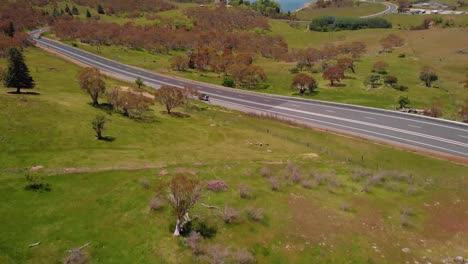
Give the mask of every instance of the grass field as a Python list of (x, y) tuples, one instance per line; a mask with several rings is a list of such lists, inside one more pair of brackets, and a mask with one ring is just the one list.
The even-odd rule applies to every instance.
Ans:
[(385, 10), (386, 6), (379, 4), (374, 4), (368, 3), (362, 2), (364, 3), (359, 3), (359, 6), (334, 8), (334, 7), (317, 9), (312, 7), (305, 8), (295, 13), (298, 19), (304, 20), (308, 20), (320, 16), (326, 16), (349, 17), (357, 17), (369, 15), (373, 14), (378, 13)]
[[(26, 59), (37, 84), (35, 91), (41, 95), (9, 95), (7, 88), (0, 88), (0, 199), (0, 263), (60, 263), (69, 249), (91, 242), (87, 249), (94, 263), (182, 263), (194, 261), (189, 248), (181, 240), (173, 237), (169, 229), (174, 220), (169, 206), (158, 212), (149, 212), (148, 201), (154, 195), (153, 186), (180, 172), (202, 180), (221, 179), (229, 185), (228, 191), (220, 193), (204, 192), (202, 202), (221, 207), (226, 203), (239, 210), (252, 206), (266, 209), (262, 222), (251, 222), (243, 212), (238, 224), (225, 225), (218, 213), (197, 205), (192, 214), (218, 229), (215, 237), (204, 241), (205, 245), (219, 244), (232, 249), (247, 248), (260, 263), (400, 263), (418, 261), (436, 262), (443, 258), (468, 254), (466, 213), (468, 196), (464, 188), (468, 183), (466, 167), (448, 162), (365, 142), (314, 131), (265, 119), (261, 119), (210, 105), (191, 103), (199, 107), (183, 107), (175, 110), (189, 114), (189, 118), (176, 118), (161, 113), (163, 107), (155, 106), (145, 122), (128, 119), (116, 113), (109, 115), (111, 120), (104, 135), (115, 138), (112, 142), (96, 141), (89, 121), (96, 115), (106, 111), (90, 106), (88, 96), (81, 92), (74, 78), (80, 68), (35, 48), (26, 49)], [(283, 179), (287, 161), (293, 161), (303, 178), (332, 173), (335, 184), (326, 183), (308, 189), (284, 182), (280, 192), (271, 191), (266, 179), (260, 177), (260, 168), (267, 166), (273, 176)], [(390, 178), (372, 185), (370, 193), (360, 192), (365, 181), (352, 179), (354, 169), (368, 170), (373, 174), (382, 171), (396, 170), (401, 179)], [(27, 174), (43, 177), (43, 181), (51, 185), (53, 191), (41, 193), (24, 190)], [(240, 199), (237, 190), (239, 182), (253, 186), (255, 198), (247, 200)], [(411, 207), (409, 228), (400, 227), (401, 209)], [(145, 177), (152, 187), (146, 190), (140, 182)], [(122, 83), (108, 79), (108, 89)], [(42, 170), (30, 172), (29, 167), (44, 165)], [(41, 241), (39, 246), (30, 249), (27, 245)], [(403, 248), (410, 248), (410, 253), (401, 252)]]

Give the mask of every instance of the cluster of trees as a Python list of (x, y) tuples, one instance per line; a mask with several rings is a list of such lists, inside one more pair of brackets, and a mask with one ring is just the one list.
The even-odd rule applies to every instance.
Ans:
[(238, 31), (234, 32), (214, 31), (210, 31), (195, 29), (189, 31), (184, 29), (173, 29), (155, 26), (140, 26), (130, 23), (123, 25), (93, 21), (61, 20), (54, 24), (53, 30), (56, 35), (63, 39), (80, 39), (82, 42), (94, 45), (118, 45), (136, 49), (145, 49), (150, 52), (161, 53), (166, 53), (172, 50), (194, 50), (200, 47), (209, 47), (221, 52), (228, 47), (234, 51), (258, 53), (265, 57), (271, 57), (276, 58), (287, 52), (288, 47), (284, 39), (280, 36), (260, 35), (254, 33)]
[(9, 49), (14, 48), (22, 48), (30, 45), (33, 43), (31, 39), (24, 31), (24, 30), (49, 23), (49, 17), (43, 12), (32, 8), (31, 4), (24, 2), (14, 3), (12, 1), (0, 6), (0, 58), (6, 57)]
[(266, 76), (263, 69), (253, 64), (253, 56), (248, 53), (240, 53), (234, 54), (231, 49), (226, 49), (222, 52), (218, 52), (210, 47), (203, 47), (196, 50), (197, 51), (190, 52), (185, 56), (177, 56), (171, 59), (171, 67), (176, 70), (180, 71), (184, 71), (189, 68), (201, 71), (210, 71), (218, 73), (222, 73), (226, 76), (224, 80), (232, 80), (230, 81), (226, 81), (222, 84), (229, 87), (239, 86), (237, 87), (251, 88), (249, 89), (256, 88), (261, 82), (266, 80)]
[(351, 18), (341, 17), (325, 16), (321, 16), (313, 19), (309, 26), (310, 30), (324, 32), (344, 30), (356, 30), (368, 28), (391, 28), (392, 24), (388, 21), (382, 18), (377, 17), (373, 18)]
[(387, 70), (389, 66), (385, 61), (378, 61), (373, 64), (372, 69), (373, 74), (364, 80), (364, 84), (369, 86), (372, 88), (376, 88), (381, 86), (384, 84), (389, 86), (397, 90), (401, 91), (405, 91), (409, 88), (406, 86), (401, 85), (397, 85), (398, 83), (398, 78), (394, 76), (388, 75), (387, 74)]
[(229, 32), (241, 30), (251, 30), (256, 28), (260, 28), (265, 30), (269, 30), (270, 26), (266, 18), (248, 9), (234, 8), (229, 9), (224, 6), (220, 6), (214, 9), (206, 8), (190, 8), (184, 11), (187, 16), (195, 21), (195, 26), (201, 30), (210, 31), (222, 31)]
[[(344, 43), (336, 46), (333, 44), (328, 44), (324, 46), (320, 49), (310, 47), (302, 50), (293, 50), (288, 54), (287, 59), (289, 61), (297, 61), (296, 68), (297, 70), (301, 71), (305, 69), (311, 69), (316, 63), (321, 62), (325, 62), (331, 60), (335, 60), (342, 56), (350, 57), (354, 59), (360, 58), (366, 51), (367, 47), (363, 42), (355, 41), (356, 42)], [(324, 63), (323, 68), (328, 67), (327, 63)]]
[(112, 0), (72, 0), (77, 4), (96, 8), (99, 14), (110, 14), (126, 12), (139, 11), (145, 12), (146, 11), (150, 11), (157, 12), (171, 10), (177, 7), (173, 4), (163, 0), (134, 0), (130, 1)]
[[(108, 103), (117, 111), (120, 112), (125, 116), (133, 118), (139, 118), (151, 108), (149, 107), (155, 103), (153, 102), (158, 102), (165, 106), (168, 114), (171, 114), (172, 109), (187, 103), (189, 99), (198, 96), (198, 91), (192, 87), (188, 86), (183, 89), (171, 86), (164, 86), (159, 89), (153, 94), (126, 87), (116, 87), (110, 92), (106, 94), (106, 86), (104, 77), (97, 68), (89, 67), (83, 69), (78, 73), (77, 78), (81, 89), (88, 94), (91, 98), (93, 106), (99, 106), (99, 98), (107, 94)], [(143, 86), (143, 82), (139, 77), (135, 82), (139, 87)]]

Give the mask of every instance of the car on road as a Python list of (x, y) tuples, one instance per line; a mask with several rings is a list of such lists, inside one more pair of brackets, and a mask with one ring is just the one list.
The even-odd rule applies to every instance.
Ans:
[(198, 96), (199, 100), (204, 101), (209, 101), (209, 95), (205, 94), (201, 93), (203, 94), (201, 94)]

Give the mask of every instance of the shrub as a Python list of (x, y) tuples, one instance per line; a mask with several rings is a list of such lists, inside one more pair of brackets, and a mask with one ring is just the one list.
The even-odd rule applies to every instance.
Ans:
[(391, 87), (399, 91), (406, 91), (408, 90), (408, 86), (400, 85), (394, 85)]
[(302, 188), (303, 187), (307, 189), (311, 189), (315, 187), (316, 186), (316, 182), (310, 179), (305, 179), (301, 181)]
[(285, 169), (285, 176), (286, 180), (291, 181), (291, 182), (296, 184), (300, 182), (302, 179), (301, 175), (299, 174), (299, 170), (297, 166), (292, 162), (288, 162), (288, 163)]
[(406, 54), (402, 53), (397, 56), (400, 58), (405, 58), (406, 56)]
[(251, 264), (255, 263), (255, 259), (253, 255), (246, 249), (239, 249), (233, 254), (234, 260), (236, 263), (243, 264)]
[(400, 211), (401, 215), (400, 219), (400, 223), (402, 227), (410, 227), (412, 224), (410, 220), (410, 216), (414, 213), (413, 212), (412, 208), (408, 207), (402, 207)]
[(215, 225), (207, 224), (206, 222), (202, 221), (194, 221), (192, 229), (197, 232), (204, 238), (211, 238), (215, 236), (217, 232), (217, 229)]
[(222, 213), (223, 219), (224, 222), (228, 224), (231, 223), (232, 223), (238, 219), (240, 215), (240, 213), (236, 210), (232, 208), (227, 205), (225, 205), (225, 207)]
[(206, 188), (211, 191), (215, 192), (226, 191), (228, 188), (227, 184), (223, 181), (219, 180), (211, 180), (206, 184)]
[(398, 81), (397, 77), (393, 76), (385, 76), (384, 81), (384, 83), (391, 86), (395, 86), (396, 85)]
[(299, 71), (298, 67), (294, 67), (289, 70), (289, 71), (291, 74), (295, 74), (299, 73)]
[(262, 167), (260, 171), (261, 176), (265, 178), (267, 178), (271, 177), (272, 173), (270, 169), (267, 167)]
[(352, 180), (355, 182), (360, 182), (361, 180), (366, 179), (373, 173), (367, 170), (361, 169), (356, 169), (353, 171)]
[(148, 189), (150, 185), (150, 183), (148, 179), (146, 178), (142, 178), (140, 181), (141, 184), (144, 189)]
[(203, 252), (200, 244), (203, 238), (200, 234), (200, 233), (192, 231), (185, 241), (185, 245), (191, 248), (193, 254), (195, 255), (199, 255)]
[(212, 245), (209, 245), (206, 250), (205, 255), (200, 258), (212, 264), (217, 264), (226, 263), (230, 255), (229, 249), (220, 245), (216, 244)]
[(264, 209), (262, 208), (257, 208), (251, 207), (246, 210), (248, 215), (251, 220), (256, 221), (262, 221), (264, 217)]
[(39, 177), (33, 176), (29, 174), (27, 174), (26, 177), (27, 184), (26, 185), (24, 188), (29, 191), (48, 192), (49, 192), (52, 190), (50, 184), (46, 183), (43, 183), (41, 178)]
[(163, 208), (164, 204), (162, 200), (161, 199), (157, 197), (153, 197), (150, 201), (149, 204), (150, 210), (153, 211), (157, 211)]
[(64, 259), (64, 263), (67, 264), (83, 264), (88, 263), (90, 258), (88, 254), (81, 248), (77, 248), (69, 251), (69, 255)]
[(234, 88), (235, 86), (235, 80), (230, 76), (224, 76), (222, 84), (223, 86), (228, 87)]
[(270, 177), (269, 179), (268, 177), (268, 180), (271, 190), (275, 191), (279, 191), (281, 187), (281, 185), (280, 180), (274, 177)]
[(346, 202), (342, 202), (340, 206), (340, 208), (342, 211), (346, 211), (346, 212), (350, 211), (350, 207), (348, 203)]
[(239, 194), (240, 198), (247, 199), (253, 198), (253, 189), (250, 185), (242, 184), (243, 183), (239, 184)]
[(392, 24), (386, 20), (382, 18), (370, 18), (364, 19), (358, 18), (344, 17), (322, 16), (313, 19), (309, 26), (310, 30), (317, 31), (325, 32), (329, 31), (348, 30), (356, 30), (368, 28), (391, 28)]

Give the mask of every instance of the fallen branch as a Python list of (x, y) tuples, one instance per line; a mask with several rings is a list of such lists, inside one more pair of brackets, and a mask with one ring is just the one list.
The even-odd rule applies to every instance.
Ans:
[(30, 248), (38, 246), (42, 243), (41, 242), (37, 242), (35, 243), (29, 244), (28, 247)]
[(210, 209), (215, 209), (219, 210), (219, 207), (211, 205), (207, 205), (203, 203), (200, 203), (201, 205)]
[(79, 251), (87, 247), (92, 243), (90, 242), (87, 243), (80, 247), (75, 249), (69, 250), (67, 250), (67, 252), (71, 252), (70, 253), (74, 251)]

